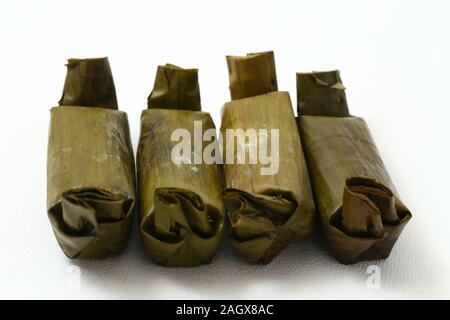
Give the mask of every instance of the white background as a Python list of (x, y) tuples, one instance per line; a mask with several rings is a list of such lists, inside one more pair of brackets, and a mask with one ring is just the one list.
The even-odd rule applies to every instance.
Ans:
[[(0, 141), (1, 145), (0, 168), (0, 298), (288, 298), (450, 298), (450, 156), (450, 62), (450, 1), (233, 1), (59, 1), (0, 1), (0, 102), (1, 110)], [(372, 291), (366, 284), (368, 262), (344, 267), (331, 257), (322, 237), (318, 235), (288, 248), (268, 266), (249, 266), (226, 242), (212, 265), (192, 269), (168, 269), (156, 266), (147, 259), (135, 226), (128, 248), (122, 255), (95, 262), (69, 260), (60, 252), (46, 215), (46, 156), (49, 110), (60, 98), (66, 71), (66, 58), (109, 56), (121, 109), (128, 112), (135, 151), (139, 132), (139, 118), (153, 84), (156, 66), (167, 62), (199, 69), (203, 108), (212, 113), (216, 126), (220, 126), (220, 107), (229, 99), (227, 70), (224, 55), (274, 49), (280, 90), (289, 90), (295, 105), (295, 71), (339, 69), (346, 87), (351, 113), (366, 118), (388, 169), (404, 201), (412, 211), (414, 217), (407, 226), (388, 260), (375, 262), (381, 269), (381, 289)], [(80, 267), (80, 286), (74, 281), (73, 265)]]

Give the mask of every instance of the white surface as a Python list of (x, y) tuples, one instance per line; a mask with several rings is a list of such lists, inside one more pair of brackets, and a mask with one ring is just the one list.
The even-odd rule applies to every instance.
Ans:
[[(450, 66), (449, 59), (450, 1), (444, 1), (242, 1), (163, 1), (153, 3), (149, 1), (2, 1), (0, 5), (0, 86), (1, 112), (0, 139), (1, 147), (0, 298), (351, 298), (450, 298), (450, 211), (449, 206), (450, 150)], [(279, 88), (290, 91), (295, 105), (295, 72), (340, 68), (346, 88), (351, 112), (367, 120), (385, 163), (404, 201), (413, 212), (413, 219), (407, 226), (388, 260), (375, 263), (381, 267), (381, 289), (372, 291), (366, 284), (368, 262), (344, 267), (332, 259), (320, 234), (286, 250), (268, 266), (248, 266), (227, 243), (212, 265), (193, 269), (167, 269), (156, 266), (146, 258), (135, 226), (132, 239), (125, 254), (99, 262), (69, 261), (58, 247), (46, 215), (46, 156), (49, 107), (56, 105), (61, 93), (66, 71), (64, 64), (68, 57), (109, 56), (121, 109), (128, 112), (135, 151), (139, 132), (139, 117), (152, 86), (157, 65), (169, 62), (185, 67), (199, 67), (203, 108), (212, 114), (218, 127), (220, 123), (220, 106), (229, 99), (227, 71), (224, 56), (271, 49), (275, 51)], [(79, 288), (71, 273), (71, 265), (80, 266), (81, 275)]]

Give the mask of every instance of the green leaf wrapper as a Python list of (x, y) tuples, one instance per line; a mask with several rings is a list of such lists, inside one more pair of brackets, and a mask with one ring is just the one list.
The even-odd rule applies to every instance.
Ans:
[[(387, 258), (405, 225), (411, 219), (411, 214), (401, 201), (380, 157), (365, 121), (361, 118), (348, 115), (344, 89), (337, 71), (305, 74), (297, 74), (299, 119), (300, 135), (302, 139), (316, 202), (320, 215), (323, 229), (329, 244), (336, 257), (341, 263), (349, 264), (361, 261)], [(305, 107), (305, 101), (311, 100), (314, 95), (314, 103)], [(312, 82), (318, 87), (309, 92)], [(320, 91), (323, 95), (315, 95)], [(338, 104), (337, 96), (341, 100)], [(302, 112), (307, 110), (306, 115)]]
[(62, 97), (59, 102), (59, 106), (76, 106), (99, 107), (118, 110), (118, 107), (115, 88), (109, 62), (107, 58), (94, 58), (92, 59), (69, 59), (67, 65), (67, 72)]
[[(308, 174), (298, 131), (289, 95), (287, 92), (277, 92), (275, 66), (273, 52), (251, 54), (244, 57), (227, 57), (230, 73), (230, 89), (233, 100), (223, 106), (221, 133), (226, 136), (226, 129), (267, 129), (269, 134), (268, 141), (271, 140), (271, 129), (279, 129), (279, 169), (275, 175), (261, 175), (260, 168), (268, 166), (260, 164), (225, 164), (224, 169), (226, 188), (223, 194), (231, 227), (231, 242), (241, 255), (251, 263), (268, 263), (288, 245), (313, 233), (314, 227), (314, 206)], [(234, 155), (237, 151), (238, 143), (231, 144), (227, 141), (224, 146), (226, 155), (228, 148), (234, 148)], [(252, 80), (242, 80), (241, 77)], [(236, 83), (245, 83), (237, 86)]]
[[(197, 69), (184, 69), (171, 65), (158, 67), (154, 88), (149, 98), (149, 109), (142, 112), (141, 121), (141, 132), (138, 153), (138, 174), (140, 194), (140, 229), (146, 250), (152, 260), (167, 267), (192, 267), (211, 262), (220, 244), (224, 229), (224, 207), (221, 195), (223, 180), (221, 166), (217, 164), (174, 163), (171, 158), (172, 148), (180, 142), (171, 140), (171, 133), (177, 129), (186, 129), (194, 136), (194, 121), (200, 122), (204, 131), (215, 127), (210, 115), (200, 110)], [(210, 142), (201, 142), (204, 149)], [(154, 99), (165, 96), (156, 103)]]
[(165, 66), (158, 66), (153, 89), (148, 98), (148, 108), (179, 109), (184, 109), (194, 111), (201, 111), (201, 105), (198, 78), (198, 69), (184, 69), (167, 63)]
[(297, 74), (297, 89), (299, 93), (297, 99), (298, 113), (302, 115), (344, 116), (350, 116), (345, 93), (345, 87), (343, 86), (339, 71), (335, 70), (336, 71), (324, 72), (318, 72), (303, 74)]
[(250, 53), (245, 56), (227, 56), (226, 58), (229, 75), (229, 84), (231, 99), (234, 100), (249, 97), (276, 91), (278, 90), (275, 65), (274, 54), (271, 50), (267, 52), (255, 53)]
[(57, 240), (63, 251), (70, 258), (87, 258), (96, 259), (103, 258), (111, 253), (119, 253), (126, 245), (130, 230), (135, 204), (135, 174), (133, 153), (130, 140), (128, 122), (126, 114), (117, 110), (114, 86), (107, 58), (101, 59), (70, 59), (61, 106), (51, 109), (51, 116), (48, 149), (47, 176), (48, 187), (47, 198), (48, 215)]

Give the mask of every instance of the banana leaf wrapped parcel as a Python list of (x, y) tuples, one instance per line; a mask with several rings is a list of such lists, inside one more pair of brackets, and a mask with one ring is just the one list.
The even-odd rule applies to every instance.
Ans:
[(129, 237), (135, 204), (135, 173), (133, 153), (130, 140), (127, 114), (118, 110), (115, 89), (107, 57), (98, 59), (69, 59), (67, 66), (67, 74), (62, 97), (58, 107), (51, 108), (51, 115), (48, 148), (47, 177), (47, 197), (48, 217), (57, 240), (64, 253), (70, 258), (86, 258), (96, 259), (103, 258), (109, 254), (115, 254), (123, 250)]
[(411, 213), (401, 201), (381, 159), (366, 123), (363, 119), (349, 115), (344, 88), (338, 71), (325, 72), (297, 73), (297, 85), (299, 126), (314, 193), (324, 232), (330, 246), (338, 261), (345, 264), (350, 264), (362, 261), (387, 258), (404, 227), (411, 217)]
[[(222, 111), (221, 135), (225, 141), (223, 145), (224, 171), (226, 188), (223, 193), (223, 198), (228, 211), (228, 216), (231, 227), (231, 243), (244, 258), (251, 263), (268, 263), (288, 245), (313, 233), (314, 225), (314, 204), (305, 160), (290, 97), (288, 92), (278, 92), (273, 51), (240, 56), (227, 56), (232, 101), (225, 104)], [(238, 131), (244, 132), (244, 138), (239, 140)], [(239, 156), (239, 152), (244, 152), (243, 156)]]
[[(220, 244), (224, 229), (224, 206), (221, 197), (223, 186), (223, 176), (220, 164), (206, 161), (202, 157), (202, 150), (206, 151), (212, 140), (218, 146), (218, 142), (215, 136), (215, 126), (209, 114), (201, 111), (197, 69), (183, 69), (173, 65), (158, 66), (154, 87), (148, 99), (148, 109), (141, 113), (141, 131), (137, 157), (140, 200), (140, 228), (145, 248), (151, 259), (159, 264), (170, 267), (192, 267), (211, 262)], [(208, 141), (202, 138), (202, 132), (212, 132)]]

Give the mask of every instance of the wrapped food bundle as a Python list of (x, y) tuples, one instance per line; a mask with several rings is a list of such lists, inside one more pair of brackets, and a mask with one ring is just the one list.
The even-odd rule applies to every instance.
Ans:
[[(223, 178), (220, 164), (202, 159), (202, 150), (206, 151), (211, 144), (218, 146), (214, 124), (209, 114), (201, 111), (197, 69), (183, 69), (172, 65), (158, 66), (154, 87), (148, 99), (148, 109), (141, 113), (141, 132), (137, 157), (140, 200), (140, 229), (145, 247), (151, 259), (160, 264), (170, 267), (186, 266), (191, 267), (211, 262), (222, 239), (224, 228), (224, 207), (221, 195), (223, 188)], [(210, 132), (209, 139), (202, 139), (202, 132)]]
[[(224, 171), (226, 187), (223, 193), (223, 198), (228, 211), (228, 216), (231, 227), (231, 243), (245, 259), (252, 263), (268, 263), (288, 245), (313, 233), (314, 225), (314, 204), (306, 165), (296, 122), (288, 92), (278, 92), (273, 52), (264, 52), (241, 57), (227, 56), (232, 101), (225, 104), (222, 111), (222, 119), (221, 134), (224, 140)], [(238, 133), (244, 133), (244, 138), (239, 140)], [(239, 156), (242, 151), (247, 154)], [(244, 161), (248, 155), (249, 162)]]
[(62, 97), (58, 107), (51, 108), (51, 116), (48, 149), (47, 176), (48, 185), (47, 198), (48, 217), (58, 242), (64, 253), (70, 258), (85, 258), (98, 259), (123, 250), (129, 236), (135, 205), (135, 174), (133, 153), (130, 140), (127, 116), (124, 112), (118, 111), (115, 89), (107, 57), (97, 59), (69, 59), (67, 66), (67, 74)]
[(411, 217), (411, 213), (401, 201), (381, 159), (366, 123), (363, 119), (349, 114), (343, 85), (338, 71), (327, 72), (301, 73), (297, 74), (297, 86), (300, 135), (302, 139), (316, 202), (324, 231), (330, 246), (336, 257), (341, 263), (350, 264), (361, 261), (387, 258), (404, 227)]

